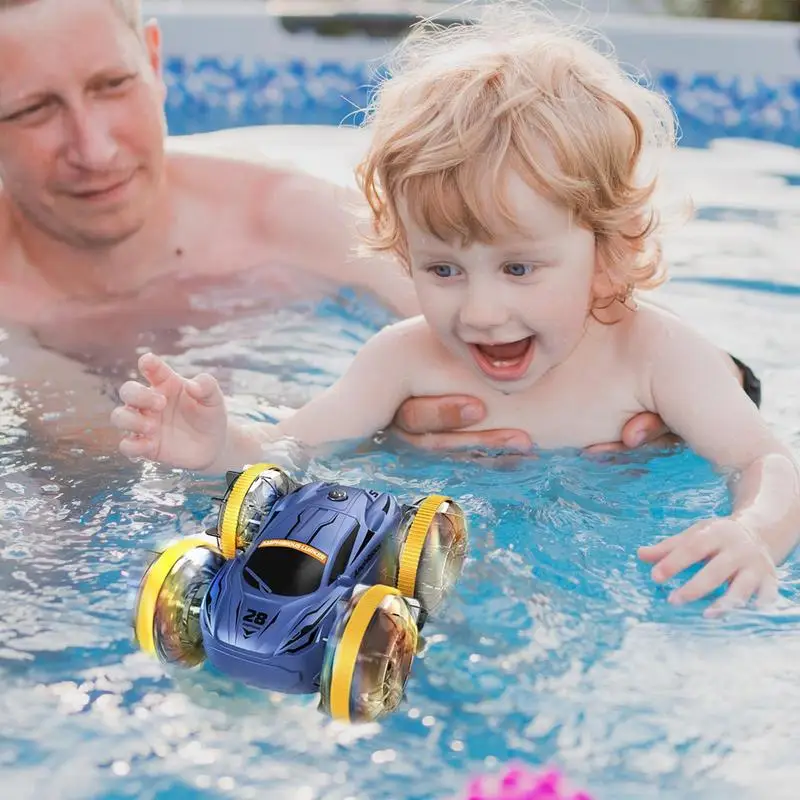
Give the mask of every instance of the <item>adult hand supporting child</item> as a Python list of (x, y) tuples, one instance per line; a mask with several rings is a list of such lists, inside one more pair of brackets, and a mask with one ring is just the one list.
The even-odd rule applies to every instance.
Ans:
[[(448, 450), (466, 447), (511, 450), (526, 452), (535, 445), (525, 431), (512, 429), (472, 430), (460, 430), (483, 421), (487, 412), (481, 400), (468, 396), (467, 395), (412, 397), (402, 403), (393, 421), (392, 430), (399, 438), (416, 447), (431, 450)], [(659, 415), (649, 412), (642, 412), (632, 417), (622, 429), (620, 441), (593, 445), (585, 450), (592, 453), (615, 452), (646, 446), (671, 446), (680, 441), (669, 430)]]
[(512, 429), (460, 430), (482, 421), (486, 415), (486, 408), (479, 399), (464, 395), (410, 397), (398, 409), (392, 424), (392, 431), (409, 444), (427, 450), (448, 450), (466, 447), (511, 450), (526, 452), (534, 446), (526, 431)]

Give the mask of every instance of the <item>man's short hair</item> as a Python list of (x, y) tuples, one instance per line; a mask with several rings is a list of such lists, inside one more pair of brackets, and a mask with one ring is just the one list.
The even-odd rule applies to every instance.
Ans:
[[(122, 17), (128, 26), (138, 33), (141, 31), (141, 0), (108, 0)], [(33, 4), (39, 0), (0, 0), (0, 11), (8, 9)]]

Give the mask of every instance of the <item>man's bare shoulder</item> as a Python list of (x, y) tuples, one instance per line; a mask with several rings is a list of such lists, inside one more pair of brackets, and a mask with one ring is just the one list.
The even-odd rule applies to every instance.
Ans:
[(396, 261), (386, 254), (365, 254), (359, 251), (361, 226), (366, 223), (364, 199), (353, 189), (319, 177), (292, 166), (237, 160), (210, 153), (170, 153), (170, 175), (172, 183), (183, 196), (183, 207), (193, 211), (187, 224), (195, 232), (207, 222), (207, 228), (217, 230), (224, 225), (228, 239), (236, 235), (240, 248), (246, 248), (261, 260), (298, 268), (336, 283), (367, 289), (400, 314), (415, 313), (419, 308), (411, 282)]
[(254, 179), (252, 186), (253, 220), (262, 230), (272, 237), (287, 237), (292, 241), (307, 235), (311, 224), (318, 237), (322, 236), (324, 249), (341, 251), (340, 256), (350, 251), (357, 240), (357, 227), (361, 212), (365, 207), (362, 197), (355, 189), (342, 186), (298, 169), (277, 168)]
[[(308, 268), (325, 255), (341, 257), (338, 251), (353, 240), (354, 232), (347, 229), (350, 218), (344, 208), (345, 190), (288, 166), (232, 158), (214, 154), (177, 152), (169, 154), (168, 168), (171, 186), (185, 209), (192, 209), (193, 228), (197, 219), (211, 218), (217, 226), (223, 219), (227, 228), (251, 247), (264, 247), (263, 255)], [(315, 235), (308, 236), (309, 224), (313, 225)]]
[(171, 180), (181, 187), (217, 206), (224, 202), (237, 199), (248, 201), (270, 194), (283, 185), (295, 179), (294, 173), (287, 169), (259, 162), (236, 159), (219, 155), (194, 153), (172, 152), (167, 155)]
[[(234, 215), (252, 239), (267, 241), (273, 248), (283, 248), (293, 252), (311, 250), (315, 256), (326, 255), (340, 261), (351, 248), (356, 238), (356, 209), (361, 199), (357, 192), (288, 165), (237, 159), (213, 154), (176, 152), (169, 154), (170, 182), (193, 204), (199, 204), (220, 214)], [(311, 225), (315, 236), (307, 235)]]
[[(218, 198), (220, 192), (230, 194), (255, 193), (263, 201), (279, 204), (281, 200), (291, 196), (297, 199), (313, 199), (321, 193), (330, 197), (358, 199), (358, 194), (354, 190), (316, 176), (299, 168), (283, 162), (271, 162), (265, 159), (239, 158), (211, 152), (186, 152), (179, 150), (170, 150), (167, 156), (172, 179), (177, 179), (180, 184), (203, 190), (214, 189)], [(215, 199), (213, 192), (210, 199)]]

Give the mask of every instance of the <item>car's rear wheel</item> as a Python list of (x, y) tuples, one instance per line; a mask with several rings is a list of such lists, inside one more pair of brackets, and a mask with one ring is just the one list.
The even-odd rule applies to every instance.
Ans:
[(399, 530), (397, 543), (398, 561), (396, 586), (404, 596), (416, 598), (426, 613), (430, 613), (436, 610), (460, 576), (466, 556), (468, 537), (465, 515), (459, 505), (449, 497), (430, 494), (409, 509), (404, 517)]
[(278, 500), (295, 489), (297, 485), (285, 471), (276, 465), (260, 463), (251, 466), (240, 473), (229, 473), (229, 487), (220, 507), (217, 533), (222, 554), (228, 559), (233, 558), (238, 550), (247, 548)]
[(205, 659), (200, 622), (200, 607), (210, 584), (225, 560), (212, 539), (205, 536), (195, 536), (173, 542), (157, 555), (143, 576), (135, 603), (134, 624), (137, 643), (142, 650), (158, 657), (161, 662), (195, 666)]
[(416, 622), (410, 607), (395, 588), (378, 584), (370, 587), (357, 587), (345, 608), (339, 615), (327, 643), (320, 683), (321, 708), (334, 719), (353, 722), (374, 721), (395, 710), (401, 701), (417, 648), (418, 634)]

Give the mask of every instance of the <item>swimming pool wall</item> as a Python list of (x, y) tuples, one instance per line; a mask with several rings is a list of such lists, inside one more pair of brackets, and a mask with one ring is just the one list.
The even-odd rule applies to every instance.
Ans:
[[(276, 13), (274, 4), (229, 0), (213, 3), (178, 4), (152, 1), (144, 4), (146, 15), (158, 19), (164, 34), (164, 70), (168, 88), (167, 117), (171, 134), (185, 134), (241, 126), (272, 124), (357, 124), (378, 66), (415, 17), (407, 12), (368, 12), (334, 0), (312, 3), (295, 0)], [(720, 137), (747, 137), (800, 146), (800, 28), (797, 24), (680, 18), (643, 14), (594, 17), (589, 22), (612, 42), (622, 63), (645, 75), (667, 93), (679, 117), (684, 144), (701, 145)], [(427, 6), (416, 5), (423, 12), (442, 12), (443, 5)]]

